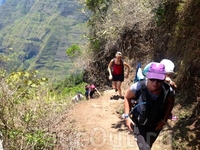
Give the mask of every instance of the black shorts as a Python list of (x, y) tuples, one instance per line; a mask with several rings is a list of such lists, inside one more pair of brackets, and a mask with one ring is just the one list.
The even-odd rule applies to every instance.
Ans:
[(123, 82), (124, 80), (124, 74), (120, 74), (118, 75), (112, 74), (113, 78), (112, 81), (118, 81)]

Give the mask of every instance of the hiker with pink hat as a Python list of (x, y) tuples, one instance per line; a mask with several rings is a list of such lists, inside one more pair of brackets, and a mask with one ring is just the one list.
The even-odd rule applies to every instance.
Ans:
[[(138, 146), (139, 150), (150, 150), (153, 144), (157, 138), (164, 125), (167, 124), (167, 121), (170, 115), (174, 105), (174, 91), (165, 81), (166, 74), (165, 65), (157, 62), (152, 62), (150, 65), (148, 70), (146, 74), (146, 80), (139, 81), (131, 85), (127, 90), (125, 94), (124, 101), (124, 109), (126, 125), (131, 132), (134, 132), (135, 139), (137, 139)], [(134, 99), (136, 101), (135, 105), (131, 104)]]
[(95, 86), (94, 84), (89, 84), (91, 85), (86, 85), (85, 88), (86, 91), (85, 92), (86, 99), (88, 100), (92, 98), (95, 92), (96, 92), (100, 95), (98, 96), (101, 96), (100, 92), (98, 90)]

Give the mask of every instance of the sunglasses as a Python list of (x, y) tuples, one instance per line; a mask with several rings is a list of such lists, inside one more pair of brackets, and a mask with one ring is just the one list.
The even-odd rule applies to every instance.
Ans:
[(164, 80), (154, 79), (148, 79), (152, 82), (156, 82), (155, 81), (159, 83), (164, 82)]

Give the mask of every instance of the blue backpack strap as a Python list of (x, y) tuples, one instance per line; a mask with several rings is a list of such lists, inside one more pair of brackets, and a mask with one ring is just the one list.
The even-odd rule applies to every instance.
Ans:
[[(136, 109), (139, 105), (146, 104), (146, 80), (145, 79), (143, 80), (137, 81), (140, 83), (141, 89), (139, 89), (138, 92), (137, 90), (135, 95), (137, 96), (133, 99), (136, 101), (135, 106), (132, 107), (130, 113), (130, 114), (133, 113), (134, 109)], [(138, 100), (141, 95), (142, 93), (142, 98), (144, 98), (144, 102), (140, 103), (138, 103)]]

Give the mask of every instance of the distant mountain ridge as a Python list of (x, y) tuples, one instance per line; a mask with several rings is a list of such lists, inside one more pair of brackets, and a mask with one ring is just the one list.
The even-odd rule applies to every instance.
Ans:
[(73, 44), (82, 44), (84, 41), (81, 36), (87, 31), (86, 26), (87, 17), (81, 12), (82, 6), (73, 0), (56, 0), (58, 1), (50, 0), (47, 1), (43, 0), (38, 1), (36, 0), (17, 0), (13, 1), (6, 1), (0, 8), (0, 55), (6, 55), (11, 59), (3, 65), (10, 71), (23, 70), (28, 70), (37, 69), (45, 75), (50, 77), (61, 78), (66, 76), (66, 74), (70, 73), (73, 68), (73, 64), (67, 57), (65, 51)]

